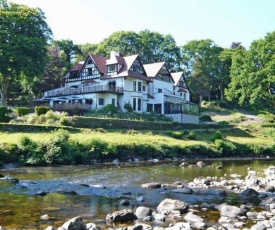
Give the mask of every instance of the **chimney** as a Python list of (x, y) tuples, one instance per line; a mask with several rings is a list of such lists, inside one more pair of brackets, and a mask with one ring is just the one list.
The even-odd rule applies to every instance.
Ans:
[(120, 56), (119, 52), (117, 51), (111, 51), (110, 54), (110, 59), (115, 59), (116, 56)]

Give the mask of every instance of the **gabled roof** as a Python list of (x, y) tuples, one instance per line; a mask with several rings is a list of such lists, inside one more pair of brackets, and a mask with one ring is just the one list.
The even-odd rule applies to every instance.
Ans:
[(157, 76), (157, 75), (161, 69), (165, 64), (165, 62), (157, 62), (159, 63), (155, 63), (147, 64), (143, 65), (147, 75), (149, 78), (153, 78)]
[[(184, 76), (184, 72), (180, 71), (182, 72), (179, 72), (171, 73), (171, 75), (174, 81), (174, 86), (177, 86), (178, 85), (181, 78), (183, 78), (184, 82), (186, 86), (186, 89), (189, 90), (189, 87)], [(182, 89), (177, 92), (186, 92), (186, 90)]]
[(183, 72), (174, 72), (176, 73), (171, 73), (171, 75), (174, 81), (174, 85), (176, 86), (179, 82), (182, 76), (183, 76)]
[(93, 54), (89, 54), (89, 56), (92, 60), (96, 66), (99, 72), (103, 74), (104, 76), (106, 73), (106, 61), (107, 59), (105, 57)]

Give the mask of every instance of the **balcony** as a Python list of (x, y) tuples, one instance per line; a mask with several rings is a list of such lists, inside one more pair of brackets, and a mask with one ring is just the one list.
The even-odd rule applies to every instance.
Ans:
[(123, 87), (116, 87), (112, 85), (97, 85), (95, 86), (85, 86), (76, 88), (72, 88), (74, 87), (60, 89), (44, 92), (44, 97), (67, 96), (70, 95), (84, 94), (95, 93), (108, 93), (123, 94)]

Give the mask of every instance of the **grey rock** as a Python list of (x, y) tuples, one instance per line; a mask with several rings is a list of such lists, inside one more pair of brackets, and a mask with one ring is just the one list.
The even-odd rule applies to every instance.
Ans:
[(231, 217), (235, 218), (236, 217), (241, 213), (241, 209), (239, 207), (223, 204), (222, 204), (219, 209), (220, 211), (220, 215), (223, 216), (227, 217)]
[(141, 185), (142, 188), (150, 188), (154, 189), (157, 188), (161, 188), (161, 184), (160, 183), (152, 182), (150, 183), (146, 183)]
[(81, 217), (79, 216), (77, 217), (75, 217), (69, 220), (62, 225), (62, 228), (66, 230), (86, 230), (86, 227)]
[(185, 188), (180, 188), (172, 190), (172, 192), (177, 193), (188, 194), (192, 194), (193, 192), (193, 190), (192, 189), (188, 187), (183, 187)]
[(159, 212), (167, 210), (168, 211), (177, 210), (183, 213), (188, 211), (189, 205), (186, 203), (182, 201), (178, 200), (169, 199), (165, 199), (158, 205), (157, 209)]
[(136, 218), (136, 217), (133, 211), (128, 209), (123, 209), (125, 210), (116, 211), (107, 215), (106, 217), (106, 221), (110, 222), (127, 221), (135, 220)]
[(89, 230), (98, 230), (97, 226), (93, 223), (87, 223), (86, 225), (86, 229)]
[(255, 224), (249, 229), (252, 230), (266, 230), (267, 229), (265, 225), (261, 222), (259, 222)]
[(205, 226), (205, 224), (202, 218), (197, 215), (193, 214), (192, 212), (188, 212), (184, 217), (185, 220), (190, 223), (193, 228), (199, 229), (203, 229)]
[(152, 209), (148, 207), (141, 206), (137, 208), (135, 214), (138, 219), (143, 219), (147, 217), (152, 215)]
[(129, 204), (131, 203), (127, 200), (124, 199), (120, 201), (119, 204), (125, 206), (131, 205)]

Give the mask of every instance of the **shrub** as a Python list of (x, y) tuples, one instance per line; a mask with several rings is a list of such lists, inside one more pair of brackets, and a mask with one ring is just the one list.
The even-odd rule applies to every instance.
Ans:
[(212, 141), (214, 141), (218, 139), (223, 139), (222, 134), (220, 131), (216, 131), (212, 136), (210, 139)]
[(3, 106), (0, 106), (0, 122), (9, 122), (10, 120), (10, 118), (8, 114), (10, 113), (10, 111), (7, 107)]
[(195, 132), (191, 132), (187, 135), (187, 139), (194, 140), (197, 138), (196, 135), (196, 133)]
[(18, 149), (16, 144), (4, 143), (0, 145), (0, 160), (4, 163), (10, 163), (17, 162), (18, 160), (17, 151)]
[(89, 149), (88, 152), (88, 158), (91, 162), (92, 159), (99, 159), (103, 160), (108, 153), (108, 143), (99, 139), (93, 139), (88, 143), (87, 144)]
[(212, 120), (211, 116), (206, 114), (201, 116), (200, 117), (200, 121), (209, 122), (213, 121)]
[(51, 109), (49, 107), (43, 106), (36, 106), (35, 109), (35, 113), (39, 116), (43, 114), (45, 114)]
[(45, 157), (45, 161), (50, 164), (65, 164), (72, 163), (73, 158), (71, 154), (70, 148), (68, 143), (69, 137), (70, 136), (68, 131), (66, 130), (59, 130), (54, 132), (54, 135), (52, 139), (47, 143), (45, 143), (46, 149)]
[(113, 116), (114, 115), (118, 113), (118, 109), (115, 105), (109, 104), (107, 105), (102, 109), (105, 114)]
[(183, 137), (183, 133), (181, 132), (172, 132), (171, 135), (172, 137), (178, 139), (182, 139)]
[(130, 102), (127, 103), (126, 104), (125, 102), (124, 107), (127, 111), (128, 112), (133, 112), (133, 109)]
[(23, 136), (19, 141), (18, 143), (19, 161), (20, 163), (26, 165), (30, 164), (33, 165), (40, 165), (45, 164), (44, 155), (44, 151), (43, 147), (39, 144), (32, 140), (28, 137)]
[(26, 107), (17, 107), (15, 110), (16, 115), (19, 116), (24, 116), (30, 113), (30, 108)]
[(232, 156), (236, 153), (237, 147), (232, 142), (220, 139), (216, 139), (215, 141), (215, 145), (216, 145), (218, 151), (224, 156)]

